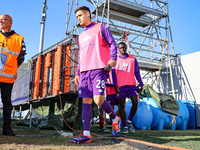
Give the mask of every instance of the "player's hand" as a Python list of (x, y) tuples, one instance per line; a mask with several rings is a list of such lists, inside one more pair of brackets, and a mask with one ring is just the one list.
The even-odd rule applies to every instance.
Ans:
[(110, 73), (108, 71), (112, 70), (111, 69), (109, 62), (105, 68), (103, 69), (108, 72), (106, 73)]
[(109, 59), (108, 65), (109, 63), (111, 68), (115, 66), (116, 65), (116, 61), (111, 59), (110, 61)]
[(104, 69), (104, 70), (108, 72), (108, 71), (112, 70), (110, 69), (116, 65), (116, 61), (114, 60), (109, 60), (109, 61), (107, 65)]
[(78, 85), (79, 85), (79, 82), (80, 76), (75, 76), (75, 84)]
[(115, 86), (114, 86), (116, 94), (119, 94), (120, 93), (119, 86), (117, 85)]
[(143, 87), (144, 86), (140, 85), (138, 86), (137, 87), (137, 92), (139, 93), (143, 91)]

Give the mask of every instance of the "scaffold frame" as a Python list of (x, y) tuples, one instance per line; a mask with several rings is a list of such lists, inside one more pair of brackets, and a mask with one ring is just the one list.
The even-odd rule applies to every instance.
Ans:
[[(168, 0), (85, 0), (94, 6), (94, 9), (90, 11), (92, 15), (92, 20), (98, 23), (105, 23), (109, 28), (115, 39), (116, 43), (118, 43), (121, 41), (126, 40), (124, 34), (126, 30), (127, 36), (130, 49), (131, 55), (135, 57), (138, 61), (144, 83), (146, 83), (156, 87), (159, 85), (162, 85), (160, 78), (160, 72), (165, 75), (166, 79), (168, 83), (167, 86), (163, 87), (163, 91), (167, 94), (169, 94), (169, 90), (172, 85), (172, 79), (170, 79), (170, 60), (178, 56), (175, 53), (170, 23), (168, 7)], [(68, 35), (76, 33), (80, 34), (79, 29), (81, 27), (76, 21), (72, 29), (71, 29), (65, 33)], [(78, 0), (76, 0), (76, 9), (78, 6)], [(71, 2), (71, 7), (73, 4), (73, 0)], [(69, 21), (65, 24), (69, 24)]]

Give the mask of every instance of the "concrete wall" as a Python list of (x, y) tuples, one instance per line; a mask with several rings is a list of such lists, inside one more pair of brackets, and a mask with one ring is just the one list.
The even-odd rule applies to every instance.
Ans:
[(200, 104), (200, 52), (195, 52), (197, 53), (194, 53), (182, 56), (181, 57), (176, 59), (174, 63), (177, 65), (173, 67), (174, 73), (173, 75), (174, 77), (175, 82), (176, 81), (174, 85), (176, 89), (177, 89), (176, 94), (177, 99), (188, 100), (193, 100), (198, 104)]
[[(173, 80), (175, 92), (175, 99), (182, 100), (192, 100), (196, 102), (198, 104), (200, 104), (200, 56), (200, 52), (190, 54), (179, 57), (175, 57), (175, 58), (171, 60), (172, 68)], [(160, 82), (157, 90), (155, 87), (156, 81), (158, 76), (158, 72), (156, 72), (152, 75), (151, 79), (155, 80), (153, 86), (154, 89), (158, 92), (160, 92), (172, 95), (172, 91), (170, 75), (170, 69), (165, 69), (161, 71), (160, 80)], [(150, 84), (149, 81), (148, 84)]]
[(197, 53), (192, 53), (187, 55), (181, 56), (180, 60), (179, 61), (179, 68), (181, 75), (181, 76), (177, 74), (178, 73), (177, 71), (175, 77), (176, 75), (177, 77), (180, 76), (181, 78), (177, 80), (179, 80), (179, 84), (175, 84), (175, 86), (179, 89), (176, 94), (176, 96), (180, 99), (190, 100), (194, 100), (196, 104), (196, 119), (197, 127), (200, 127), (200, 52), (195, 52)]

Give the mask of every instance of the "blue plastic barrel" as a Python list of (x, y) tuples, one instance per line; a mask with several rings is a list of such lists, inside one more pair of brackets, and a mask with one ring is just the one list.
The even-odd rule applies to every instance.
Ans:
[(191, 129), (196, 130), (196, 120), (195, 105), (195, 101), (191, 100), (181, 100), (181, 102), (185, 104), (189, 112), (189, 119), (187, 125), (187, 129)]
[(179, 107), (178, 116), (174, 117), (176, 118), (176, 129), (185, 130), (187, 129), (187, 126), (189, 118), (189, 112), (187, 107), (181, 100), (177, 100), (177, 101), (179, 105)]
[(151, 125), (151, 129), (158, 130), (163, 130), (164, 128), (168, 128), (172, 130), (175, 130), (176, 126), (175, 120), (174, 119), (172, 115), (162, 110), (158, 104), (157, 104), (153, 98), (144, 98), (143, 101), (147, 103), (150, 107), (152, 111), (153, 115), (153, 120)]
[[(132, 121), (132, 123), (135, 128), (135, 129), (140, 130), (150, 130), (151, 128), (152, 121), (153, 119), (153, 115), (152, 111), (147, 103), (142, 101), (138, 101), (138, 108), (136, 113)], [(126, 118), (128, 119), (130, 112), (130, 110), (132, 106), (132, 102), (131, 100), (127, 102), (125, 107), (126, 113)], [(117, 111), (118, 107), (115, 107), (115, 112)], [(121, 127), (122, 129), (122, 124)]]
[[(153, 115), (152, 110), (151, 110), (149, 105), (145, 102), (141, 101), (139, 101), (138, 105), (138, 109), (134, 117), (132, 122), (134, 127), (139, 130), (149, 130), (151, 129), (151, 125), (153, 120)], [(132, 105), (132, 102), (131, 103)]]

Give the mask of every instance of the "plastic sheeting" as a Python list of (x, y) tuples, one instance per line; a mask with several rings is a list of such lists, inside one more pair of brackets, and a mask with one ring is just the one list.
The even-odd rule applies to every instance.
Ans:
[(161, 93), (157, 93), (153, 88), (148, 85), (146, 85), (143, 87), (143, 91), (139, 93), (140, 100), (141, 99), (148, 97), (152, 97), (161, 108), (165, 111), (169, 113), (177, 116), (178, 114), (179, 106), (177, 101), (170, 95), (165, 94)]
[[(72, 130), (70, 128), (72, 128), (76, 130), (78, 130), (82, 129), (82, 99), (80, 99), (77, 97), (73, 100), (75, 101), (63, 101), (62, 106), (63, 106), (62, 109), (63, 118), (62, 119), (60, 106), (60, 101), (57, 101), (55, 104), (54, 114), (50, 114), (49, 116), (49, 106), (40, 106), (36, 108), (33, 109), (36, 110), (34, 111), (40, 115), (44, 115), (46, 117), (39, 119), (38, 119), (33, 122), (34, 126), (35, 126), (41, 129), (47, 128), (49, 129), (64, 128), (68, 130)], [(99, 115), (99, 113), (97, 105), (93, 102), (93, 108), (92, 113), (93, 111), (93, 117), (98, 117)], [(66, 123), (71, 127), (69, 128), (66, 124)], [(55, 119), (55, 120), (53, 119), (54, 117)], [(32, 106), (34, 107), (34, 105)]]

